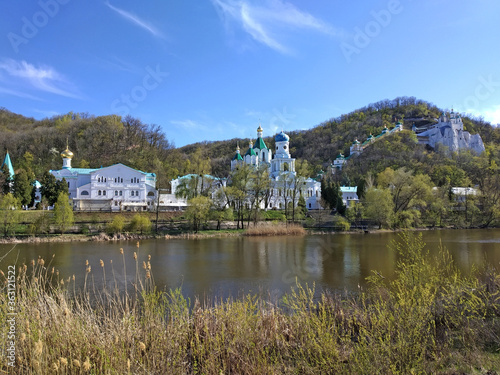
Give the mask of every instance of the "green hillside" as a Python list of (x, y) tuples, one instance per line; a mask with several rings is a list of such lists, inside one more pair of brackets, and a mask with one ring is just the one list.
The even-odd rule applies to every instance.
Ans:
[[(121, 162), (135, 168), (157, 173), (160, 187), (166, 187), (171, 179), (187, 173), (198, 173), (202, 169), (220, 177), (229, 175), (230, 160), (234, 154), (237, 142), (244, 151), (251, 138), (197, 143), (175, 149), (168, 139), (168, 129), (166, 135), (158, 125), (146, 124), (129, 116), (124, 118), (113, 115), (96, 117), (85, 113), (75, 113), (39, 120), (12, 113), (5, 109), (0, 109), (0, 152), (9, 151), (15, 167), (29, 163), (37, 178), (47, 169), (59, 169), (61, 165), (60, 153), (66, 146), (66, 141), (75, 155), (73, 165), (79, 167), (96, 167)], [(339, 152), (348, 155), (350, 146), (355, 138), (363, 142), (370, 134), (379, 135), (385, 126), (392, 128), (397, 120), (402, 121), (405, 129), (411, 129), (413, 122), (418, 126), (433, 122), (443, 110), (427, 102), (410, 97), (404, 97), (374, 103), (345, 115), (328, 120), (306, 131), (289, 131), (292, 156), (300, 160), (307, 160), (310, 166), (309, 174), (314, 177), (321, 170), (325, 171)], [(388, 167), (398, 168), (404, 166), (411, 170), (428, 174), (439, 184), (439, 170), (445, 165), (461, 171), (471, 178), (471, 183), (478, 183), (474, 163), (500, 164), (500, 130), (481, 119), (463, 116), (465, 130), (480, 134), (488, 150), (480, 159), (466, 153), (451, 156), (444, 150), (430, 150), (423, 146), (416, 144), (414, 135), (409, 130), (385, 137), (371, 146), (360, 156), (352, 159), (341, 174), (335, 177), (344, 183), (360, 184), (370, 172), (374, 176)], [(264, 137), (269, 148), (274, 149), (274, 136)]]

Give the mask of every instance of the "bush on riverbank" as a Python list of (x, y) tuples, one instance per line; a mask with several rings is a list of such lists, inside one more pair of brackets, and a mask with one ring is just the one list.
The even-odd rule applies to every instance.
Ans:
[(279, 223), (267, 223), (262, 225), (258, 225), (250, 227), (244, 231), (244, 236), (269, 236), (292, 235), (305, 235), (306, 231), (301, 225), (295, 224), (289, 224), (287, 225)]
[[(371, 279), (372, 287), (356, 296), (343, 296), (324, 293), (317, 297), (313, 288), (297, 286), (279, 302), (250, 296), (240, 299), (205, 303), (196, 299), (192, 303), (178, 291), (160, 292), (155, 289), (150, 264), (151, 259), (137, 252), (133, 254), (136, 264), (134, 270), (124, 269), (125, 255), (117, 253), (115, 264), (85, 265), (85, 286), (83, 291), (75, 291), (75, 276), (59, 275), (47, 260), (39, 259), (16, 270), (16, 372), (27, 374), (59, 373), (64, 374), (142, 373), (161, 374), (210, 374), (231, 373), (240, 374), (427, 373), (471, 373), (492, 374), (500, 369), (500, 275), (491, 270), (469, 277), (462, 277), (453, 266), (448, 253), (442, 250), (438, 259), (431, 259), (426, 252), (420, 238), (405, 233), (396, 248), (400, 255), (395, 281), (389, 282), (376, 273)], [(102, 291), (94, 289), (94, 281), (110, 272), (115, 275), (115, 267), (123, 268), (123, 279), (132, 281), (120, 293), (117, 285), (123, 285), (123, 280), (116, 279)], [(0, 296), (0, 318), (4, 323), (8, 318), (7, 294), (4, 289)], [(8, 371), (5, 351), (1, 356), (1, 370)]]

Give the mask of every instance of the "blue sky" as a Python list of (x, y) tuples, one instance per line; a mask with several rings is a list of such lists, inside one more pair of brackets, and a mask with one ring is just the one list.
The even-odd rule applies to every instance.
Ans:
[(292, 1), (280, 0), (239, 0), (117, 1), (41, 0), (37, 1), (4, 1), (0, 6), (0, 105), (11, 111), (39, 119), (72, 111), (100, 115), (115, 113), (140, 118), (144, 123), (161, 125), (168, 139), (178, 146), (195, 142), (255, 136), (260, 121), (266, 136), (284, 130), (310, 129), (324, 121), (380, 100), (410, 95), (432, 102), (439, 107), (482, 116), (493, 123), (500, 123), (500, 24), (497, 17), (500, 12), (500, 2), (493, 0), (460, 1), (438, 0), (341, 1), (337, 0)]

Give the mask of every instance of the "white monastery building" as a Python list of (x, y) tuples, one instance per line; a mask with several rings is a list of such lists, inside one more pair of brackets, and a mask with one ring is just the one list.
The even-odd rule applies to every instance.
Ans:
[(480, 154), (486, 150), (481, 137), (478, 133), (473, 135), (463, 129), (463, 122), (459, 113), (454, 113), (453, 108), (449, 116), (443, 112), (437, 123), (423, 131), (417, 128), (412, 129), (417, 133), (418, 142), (421, 144), (426, 144), (434, 148), (438, 143), (448, 147), (450, 151), (455, 152), (461, 149), (468, 149), (473, 150), (476, 154)]
[[(285, 207), (285, 199), (290, 200), (290, 191), (294, 188), (293, 184), (296, 179), (295, 162), (295, 158), (292, 158), (289, 147), (290, 137), (282, 131), (275, 136), (275, 153), (273, 158), (272, 152), (265, 143), (262, 137), (263, 131), (260, 125), (257, 130), (257, 139), (255, 143), (250, 142), (249, 147), (245, 154), (241, 155), (239, 146), (237, 146), (236, 153), (231, 161), (231, 170), (233, 170), (243, 163), (258, 167), (263, 164), (268, 167), (270, 178), (273, 183), (273, 192), (268, 207), (262, 207), (266, 209), (281, 209)], [(306, 207), (309, 209), (320, 209), (321, 189), (321, 183), (311, 178), (300, 181), (304, 185), (299, 188), (306, 201)]]
[(50, 173), (55, 176), (58, 181), (64, 179), (68, 182), (69, 197), (73, 202), (73, 210), (78, 211), (143, 211), (155, 209), (156, 185), (156, 175), (131, 168), (121, 163), (102, 168), (93, 169), (79, 168), (72, 168), (71, 161), (74, 155), (67, 147), (61, 154), (64, 163), (61, 170), (51, 170)]

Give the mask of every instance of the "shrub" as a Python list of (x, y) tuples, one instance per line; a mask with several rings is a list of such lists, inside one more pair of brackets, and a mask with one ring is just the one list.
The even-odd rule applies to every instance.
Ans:
[(140, 232), (140, 234), (151, 232), (152, 224), (148, 217), (145, 216), (140, 214), (135, 214), (137, 215), (134, 215), (131, 222), (129, 226), (129, 231), (132, 232)]
[(107, 224), (106, 231), (107, 233), (112, 234), (121, 233), (125, 227), (125, 218), (121, 215), (117, 215), (113, 218), (112, 222)]

